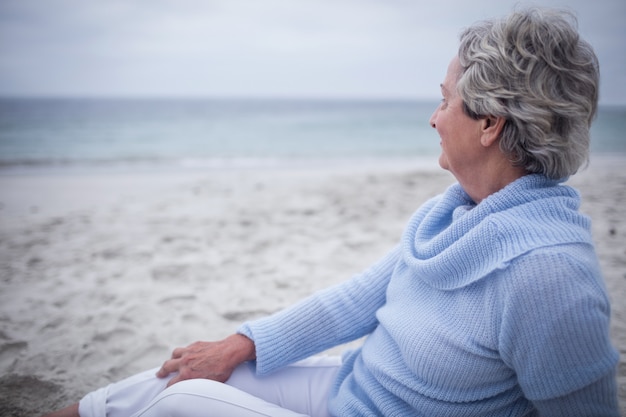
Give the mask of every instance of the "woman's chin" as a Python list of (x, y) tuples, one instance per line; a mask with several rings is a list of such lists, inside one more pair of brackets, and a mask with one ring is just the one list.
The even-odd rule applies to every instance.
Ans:
[(438, 159), (439, 165), (440, 167), (445, 170), (449, 170), (449, 165), (447, 159), (443, 153), (439, 156), (439, 161)]

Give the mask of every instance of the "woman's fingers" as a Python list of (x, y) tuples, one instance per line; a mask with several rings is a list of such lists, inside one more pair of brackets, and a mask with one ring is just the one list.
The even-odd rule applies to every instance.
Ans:
[(157, 377), (162, 378), (166, 377), (173, 372), (175, 372), (179, 371), (180, 367), (180, 359), (171, 359), (164, 362), (164, 363), (157, 373)]
[(183, 353), (189, 348), (181, 347), (177, 347), (179, 348), (175, 348), (172, 354), (171, 360), (172, 359), (177, 359), (181, 357), (182, 357)]

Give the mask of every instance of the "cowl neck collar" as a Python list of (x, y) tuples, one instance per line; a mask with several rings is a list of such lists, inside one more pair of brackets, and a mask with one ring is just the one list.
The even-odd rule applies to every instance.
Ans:
[(541, 247), (578, 242), (591, 243), (590, 220), (579, 212), (580, 196), (576, 190), (540, 175), (527, 175), (517, 180), (498, 192), (491, 195), (476, 206), (458, 183), (449, 187), (445, 193), (427, 202), (413, 216), (403, 235), (402, 244), (403, 259), (415, 276), (432, 286), (444, 290), (451, 290), (471, 284), (497, 269), (505, 267), (508, 262), (526, 252)]

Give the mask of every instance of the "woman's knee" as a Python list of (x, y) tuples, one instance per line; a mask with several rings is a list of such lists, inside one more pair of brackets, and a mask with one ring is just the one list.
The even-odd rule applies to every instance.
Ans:
[(297, 414), (274, 405), (228, 385), (215, 381), (203, 379), (193, 379), (176, 383), (158, 395), (153, 402), (135, 417), (155, 417), (159, 416), (182, 417), (233, 416), (246, 416), (275, 415), (293, 416)]
[(166, 389), (155, 398), (151, 403), (139, 416), (160, 416), (165, 415), (174, 417), (179, 416), (194, 416), (193, 412), (196, 408), (197, 396), (205, 396), (216, 388), (217, 382), (208, 380), (193, 379), (179, 382)]

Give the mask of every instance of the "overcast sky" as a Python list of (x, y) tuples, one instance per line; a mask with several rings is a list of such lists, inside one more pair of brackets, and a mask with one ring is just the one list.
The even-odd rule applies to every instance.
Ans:
[[(369, 98), (438, 99), (441, 82), (450, 59), (456, 53), (459, 30), (477, 20), (506, 14), (517, 4), (530, 4), (526, 1), (495, 0), (74, 0), (0, 0), (0, 95), (112, 96), (274, 97)], [(595, 48), (600, 60), (602, 77), (601, 103), (626, 104), (626, 0), (543, 0), (537, 4), (570, 8), (577, 14), (581, 33)]]

